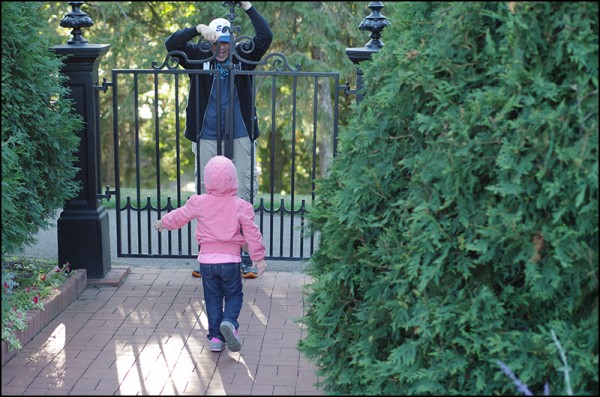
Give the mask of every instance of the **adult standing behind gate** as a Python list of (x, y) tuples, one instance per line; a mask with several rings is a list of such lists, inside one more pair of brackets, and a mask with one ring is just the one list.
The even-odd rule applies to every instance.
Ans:
[[(256, 109), (253, 105), (253, 75), (236, 75), (235, 80), (234, 98), (230, 98), (229, 82), (230, 74), (229, 66), (231, 36), (229, 21), (223, 18), (216, 18), (207, 25), (203, 24), (179, 30), (172, 34), (165, 42), (166, 47), (169, 52), (176, 50), (184, 52), (189, 60), (207, 59), (207, 52), (202, 52), (200, 43), (202, 39), (212, 43), (212, 54), (219, 52), (209, 67), (220, 70), (220, 74), (190, 74), (190, 89), (186, 111), (186, 122), (185, 137), (192, 141), (192, 151), (199, 157), (200, 171), (197, 167), (198, 161), (195, 161), (195, 180), (197, 184), (199, 171), (201, 184), (200, 190), (196, 184), (196, 192), (205, 193), (204, 178), (204, 168), (209, 160), (217, 154), (218, 136), (224, 134), (229, 108), (233, 105), (233, 149), (232, 160), (236, 168), (238, 180), (238, 195), (247, 201), (251, 202), (258, 189), (257, 172), (252, 169), (254, 162), (252, 155), (255, 151), (255, 140), (260, 134), (257, 121)], [(273, 37), (269, 24), (250, 2), (242, 1), (241, 5), (253, 25), (255, 32), (249, 52), (240, 51), (240, 55), (245, 59), (255, 62), (259, 61), (269, 48)], [(248, 254), (242, 255), (242, 277), (253, 278), (257, 277), (258, 271), (253, 267)], [(180, 65), (187, 69), (202, 69), (204, 64), (191, 64), (181, 57), (175, 56), (179, 58)], [(242, 62), (232, 56), (232, 63), (240, 65), (242, 70), (253, 70), (256, 65)], [(191, 272), (194, 277), (201, 277), (199, 269)], [(200, 35), (203, 37), (196, 43), (189, 42)], [(220, 96), (220, 105), (216, 100)], [(232, 155), (224, 151), (227, 156)]]

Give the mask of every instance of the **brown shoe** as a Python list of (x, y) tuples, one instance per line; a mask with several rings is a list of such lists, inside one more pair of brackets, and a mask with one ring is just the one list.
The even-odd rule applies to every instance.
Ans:
[(254, 268), (242, 268), (242, 277), (245, 278), (257, 278), (258, 276), (258, 271)]
[(258, 270), (254, 267), (252, 267), (253, 264), (251, 260), (249, 255), (247, 253), (243, 253), (242, 256), (241, 271), (243, 279), (244, 278), (249, 278), (253, 279), (258, 277)]

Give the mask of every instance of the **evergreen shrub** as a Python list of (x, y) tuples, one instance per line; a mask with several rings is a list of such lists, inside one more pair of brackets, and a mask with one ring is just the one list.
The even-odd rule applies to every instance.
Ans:
[[(388, 4), (384, 11), (391, 23), (383, 32), (384, 48), (362, 65), (366, 98), (356, 107), (354, 117), (340, 135), (339, 151), (328, 177), (317, 183), (318, 202), (309, 216), (315, 229), (320, 232), (320, 244), (307, 269), (313, 280), (307, 292), (306, 336), (298, 347), (317, 366), (323, 389), (330, 394), (381, 395), (476, 395), (515, 394), (516, 388), (497, 363), (504, 362), (533, 393), (541, 395), (547, 382), (551, 394), (562, 394), (571, 387), (576, 395), (598, 395), (598, 3), (591, 2), (408, 2)], [(565, 372), (553, 335), (554, 331), (569, 363)]]
[(73, 181), (78, 169), (75, 163), (79, 142), (76, 131), (82, 127), (81, 117), (73, 113), (71, 101), (65, 96), (69, 93), (62, 84), (65, 78), (60, 72), (62, 61), (49, 47), (47, 38), (41, 34), (46, 23), (46, 17), (42, 11), (43, 3), (33, 2), (2, 2), (2, 9), (2, 251), (3, 255), (18, 252), (27, 245), (32, 243), (32, 237), (42, 228), (48, 227), (55, 211), (63, 206), (64, 202), (77, 194), (80, 185)]

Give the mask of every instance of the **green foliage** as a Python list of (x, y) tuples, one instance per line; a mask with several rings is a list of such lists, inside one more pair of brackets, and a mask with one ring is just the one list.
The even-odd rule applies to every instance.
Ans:
[(44, 310), (44, 299), (49, 296), (54, 290), (62, 285), (73, 273), (69, 263), (59, 266), (53, 261), (42, 259), (30, 259), (14, 257), (2, 258), (2, 340), (7, 342), (9, 350), (20, 350), (22, 346), (16, 332), (27, 329), (27, 312), (31, 310), (40, 309)]
[(42, 3), (30, 2), (2, 2), (2, 9), (2, 246), (3, 253), (13, 253), (34, 242), (30, 239), (42, 228), (46, 227), (55, 210), (61, 208), (65, 201), (75, 196), (79, 187), (73, 180), (78, 169), (74, 163), (79, 141), (75, 133), (82, 125), (81, 119), (73, 114), (70, 100), (66, 98), (67, 90), (61, 85), (65, 77), (59, 72), (63, 62), (51, 51), (45, 36), (39, 33), (46, 24), (46, 19), (41, 12)]
[(392, 23), (383, 33), (385, 48), (364, 65), (366, 96), (340, 137), (339, 150), (329, 177), (318, 183), (316, 208), (309, 215), (322, 239), (307, 271), (315, 279), (308, 292), (307, 335), (299, 347), (318, 366), (324, 389), (333, 394), (380, 395), (410, 395), (414, 394), (465, 395), (513, 394), (515, 390), (495, 362), (504, 361), (535, 394), (541, 394), (546, 381), (553, 393), (566, 389), (561, 359), (550, 335), (554, 330), (568, 358), (570, 383), (575, 394), (598, 395), (598, 4), (591, 2), (466, 2), (446, 3), (410, 2), (386, 7), (386, 14)]

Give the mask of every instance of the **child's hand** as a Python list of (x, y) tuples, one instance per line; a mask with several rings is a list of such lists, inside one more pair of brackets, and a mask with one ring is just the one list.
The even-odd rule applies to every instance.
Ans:
[(154, 228), (160, 232), (164, 229), (164, 226), (162, 224), (162, 220), (157, 220), (154, 225)]
[(253, 262), (253, 267), (256, 267), (258, 270), (258, 276), (261, 276), (266, 268), (267, 266), (266, 260), (262, 259), (261, 260)]

